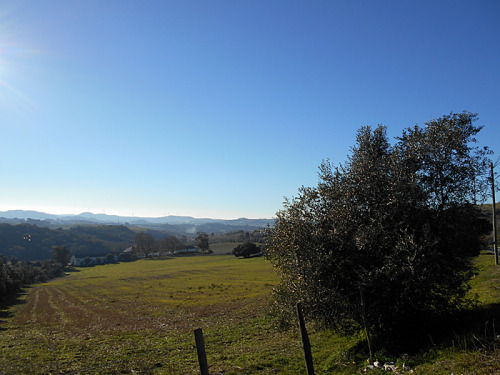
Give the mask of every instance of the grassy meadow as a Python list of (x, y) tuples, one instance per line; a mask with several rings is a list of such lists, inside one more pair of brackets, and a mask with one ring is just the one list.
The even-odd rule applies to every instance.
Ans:
[(156, 260), (150, 260), (80, 269), (66, 277), (30, 288), (18, 304), (3, 312), (0, 327), (0, 372), (41, 374), (58, 373), (131, 373), (186, 374), (199, 372), (193, 332), (197, 327), (204, 331), (208, 359), (212, 373), (271, 373), (301, 366), (300, 347), (296, 335), (274, 331), (266, 317), (269, 294), (276, 280), (269, 263), (262, 258), (243, 260), (230, 256), (198, 256)]
[[(199, 374), (193, 329), (203, 328), (210, 374), (305, 374), (299, 333), (296, 327), (286, 331), (276, 329), (267, 315), (270, 293), (277, 281), (270, 264), (264, 258), (238, 259), (232, 256), (193, 256), (159, 260), (149, 260), (79, 269), (66, 277), (31, 287), (13, 306), (0, 310), (0, 374)], [(453, 345), (432, 347), (405, 360), (419, 374), (500, 374), (500, 356), (497, 350), (480, 337), (481, 345), (463, 337), (463, 344), (457, 334)], [(310, 326), (311, 340), (316, 374), (340, 373), (347, 374), (361, 373), (367, 357), (351, 349), (364, 340), (361, 333), (346, 337)], [(477, 293), (487, 315), (500, 301), (500, 271), (491, 264), (492, 257), (484, 254), (477, 260), (481, 272), (473, 282), (473, 293)], [(384, 353), (377, 353), (379, 360), (398, 358), (384, 358)]]
[(217, 255), (221, 255), (232, 254), (233, 249), (243, 242), (221, 242), (223, 243), (218, 243), (210, 244), (210, 248), (213, 252), (213, 253)]

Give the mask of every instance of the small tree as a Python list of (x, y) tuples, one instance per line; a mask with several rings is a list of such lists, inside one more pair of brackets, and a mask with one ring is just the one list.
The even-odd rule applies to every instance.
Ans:
[(148, 257), (155, 248), (156, 246), (156, 241), (153, 236), (149, 233), (143, 232), (138, 232), (135, 237), (135, 251), (139, 257), (140, 256)]
[(85, 267), (88, 267), (94, 264), (92, 260), (89, 256), (88, 256), (83, 259), (83, 264), (81, 264)]
[(105, 258), (105, 262), (109, 264), (110, 263), (115, 263), (117, 262), (116, 257), (116, 255), (112, 253), (107, 253), (109, 254), (106, 254)]
[(248, 258), (255, 254), (260, 254), (261, 250), (255, 243), (247, 242), (242, 244), (241, 244), (236, 247), (233, 249), (232, 254), (238, 257)]
[(198, 232), (197, 235), (196, 239), (197, 245), (204, 253), (208, 251), (209, 249), (209, 236), (207, 233), (203, 232)]
[(71, 257), (70, 254), (69, 249), (66, 248), (66, 246), (53, 246), (52, 248), (53, 250), (52, 259), (59, 263), (60, 263), (63, 268), (67, 266), (69, 262)]
[(185, 248), (185, 244), (182, 243), (177, 237), (173, 236), (168, 236), (161, 240), (159, 244), (159, 247), (162, 253), (164, 253), (168, 254), (173, 253), (177, 250), (179, 250)]
[(137, 257), (131, 253), (123, 253), (123, 252), (118, 255), (118, 261), (121, 262), (131, 262), (137, 260)]

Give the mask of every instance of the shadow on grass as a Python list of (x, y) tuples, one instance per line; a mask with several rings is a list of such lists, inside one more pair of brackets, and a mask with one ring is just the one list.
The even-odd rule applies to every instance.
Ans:
[[(375, 340), (377, 349), (382, 348), (391, 354), (398, 355), (405, 353), (412, 354), (427, 352), (432, 348), (447, 347), (463, 350), (475, 350), (492, 351), (500, 348), (499, 336), (500, 332), (500, 303), (494, 303), (464, 310), (441, 316), (428, 316), (424, 318), (412, 320), (398, 331), (391, 336), (393, 340)], [(364, 351), (364, 347), (361, 345), (356, 349)]]
[[(373, 337), (374, 358), (380, 361), (388, 361), (407, 356), (411, 356), (416, 360), (415, 364), (427, 362), (439, 353), (434, 349), (450, 348), (465, 351), (488, 353), (497, 353), (500, 349), (500, 303), (495, 303), (465, 310), (444, 316), (438, 317), (428, 317), (400, 327), (399, 331), (385, 337)], [(369, 357), (369, 352), (366, 340), (361, 340), (347, 350), (345, 354), (349, 361), (359, 362)]]
[(166, 255), (168, 256), (164, 256), (149, 258), (143, 258), (143, 260), (147, 261), (164, 260), (171, 260), (176, 258), (176, 256), (172, 255)]
[(10, 310), (12, 306), (24, 304), (25, 300), (20, 297), (27, 295), (27, 289), (22, 289), (19, 291), (2, 297), (0, 301), (0, 331), (7, 329), (4, 327), (5, 319), (11, 318), (13, 316)]
[(463, 349), (469, 349), (474, 348), (478, 349), (491, 350), (497, 349), (500, 343), (497, 337), (500, 333), (500, 303), (494, 303), (464, 311), (458, 314), (454, 327), (449, 327), (448, 331), (452, 330), (447, 339), (446, 344)]

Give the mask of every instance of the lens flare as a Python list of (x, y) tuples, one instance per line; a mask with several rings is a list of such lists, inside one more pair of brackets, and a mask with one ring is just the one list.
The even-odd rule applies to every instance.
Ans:
[(0, 9), (0, 108), (5, 109), (11, 109), (24, 111), (31, 110), (35, 108), (34, 102), (28, 93), (30, 88), (36, 83), (35, 79), (38, 61), (37, 56), (41, 55), (43, 51), (28, 47), (29, 43), (23, 41), (20, 33), (23, 29), (22, 25), (13, 21), (9, 16), (10, 12), (4, 9)]

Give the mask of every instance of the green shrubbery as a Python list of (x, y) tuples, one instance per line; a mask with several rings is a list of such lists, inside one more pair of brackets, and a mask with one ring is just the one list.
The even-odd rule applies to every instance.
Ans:
[(250, 242), (246, 242), (244, 243), (239, 245), (233, 249), (232, 254), (238, 257), (248, 258), (254, 255), (259, 254), (261, 253), (261, 249), (255, 244)]
[(481, 128), (473, 125), (476, 115), (465, 112), (429, 121), (423, 129), (417, 126), (405, 130), (394, 146), (390, 144), (384, 126), (361, 128), (351, 155), (345, 164), (334, 168), (328, 160), (320, 166), (320, 181), (317, 187), (301, 189), (298, 197), (286, 202), (269, 234), (267, 251), (282, 282), (276, 290), (277, 312), (289, 317), (295, 303), (300, 301), (309, 317), (340, 327), (355, 324), (366, 327), (383, 346), (393, 342), (400, 349), (403, 342), (418, 344), (418, 337), (427, 338), (427, 333), (438, 328), (439, 318), (448, 318), (453, 311), (467, 304), (468, 283), (475, 272), (473, 261), (482, 247), (481, 237), (490, 230), (490, 225), (480, 218), (475, 201), (484, 190), (488, 150), (471, 146)]
[(45, 282), (53, 278), (61, 276), (64, 274), (63, 266), (58, 262), (54, 260), (45, 260), (41, 262), (28, 263), (12, 260), (9, 263), (0, 257), (0, 301), (7, 295), (18, 292), (23, 286), (36, 283)]

